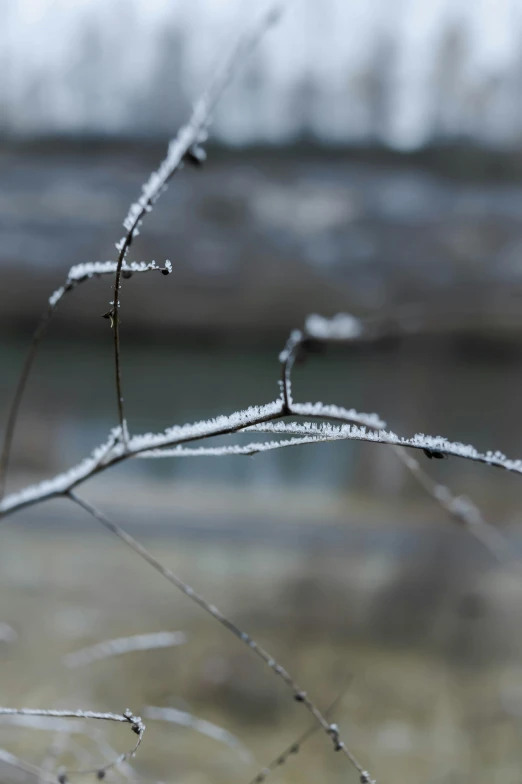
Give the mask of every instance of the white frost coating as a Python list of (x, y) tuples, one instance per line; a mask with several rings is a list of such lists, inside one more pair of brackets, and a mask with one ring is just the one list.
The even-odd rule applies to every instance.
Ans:
[(180, 129), (177, 136), (169, 143), (167, 155), (157, 170), (152, 172), (147, 181), (142, 187), (142, 193), (137, 202), (132, 203), (122, 225), (127, 231), (127, 235), (120, 240), (115, 246), (120, 254), (132, 237), (136, 236), (141, 219), (145, 213), (150, 211), (151, 207), (165, 190), (168, 181), (182, 163), (184, 157), (193, 144), (198, 141), (200, 132), (209, 121), (210, 106), (207, 102), (207, 98), (205, 95), (196, 105), (192, 116), (188, 124)]
[(181, 631), (172, 632), (164, 631), (155, 633), (143, 634), (103, 641), (97, 644), (74, 652), (64, 657), (64, 664), (71, 669), (87, 665), (100, 660), (132, 652), (177, 646), (183, 644), (187, 641), (186, 635)]
[(329, 417), (333, 419), (346, 420), (350, 420), (356, 423), (380, 430), (386, 428), (386, 422), (379, 417), (377, 413), (360, 413), (353, 409), (347, 409), (334, 405), (326, 405), (320, 402), (314, 403), (306, 403), (302, 404), (296, 403), (292, 403), (292, 412), (303, 416), (312, 417)]
[(365, 426), (361, 427), (354, 425), (333, 426), (328, 424), (268, 422), (245, 427), (244, 431), (250, 431), (270, 433), (284, 433), (290, 435), (315, 435), (333, 440), (343, 439), (358, 440), (410, 447), (440, 452), (444, 454), (472, 460), (499, 467), (518, 473), (522, 473), (522, 460), (518, 459), (514, 460), (508, 458), (500, 451), (480, 453), (473, 445), (466, 445), (459, 442), (452, 442), (441, 436), (432, 436), (419, 433), (410, 438), (401, 437), (391, 431), (382, 430), (369, 432)]
[(68, 718), (95, 719), (125, 723), (130, 723), (130, 719), (133, 718), (140, 722), (139, 717), (132, 717), (129, 715), (106, 712), (102, 713), (89, 710), (76, 710), (44, 709), (14, 708), (0, 707), (0, 716), (48, 717), (55, 718)]
[(188, 152), (195, 149), (200, 161), (205, 152), (197, 146), (206, 140), (211, 116), (217, 102), (231, 79), (236, 63), (252, 49), (269, 26), (275, 22), (281, 9), (279, 2), (273, 2), (265, 11), (248, 32), (241, 36), (237, 44), (221, 68), (217, 70), (208, 88), (194, 106), (192, 114), (188, 122), (169, 143), (167, 154), (157, 170), (152, 172), (142, 188), (142, 192), (138, 200), (131, 205), (123, 223), (127, 233), (115, 246), (119, 253), (127, 249), (132, 238), (136, 236), (142, 218), (152, 207), (165, 190), (172, 175), (183, 166), (183, 160)]
[(311, 337), (321, 340), (351, 340), (361, 335), (362, 331), (362, 326), (359, 320), (348, 314), (342, 314), (340, 313), (329, 319), (316, 314), (312, 314), (307, 317), (305, 324), (305, 331)]
[(51, 479), (27, 487), (18, 492), (6, 496), (0, 503), (0, 513), (5, 513), (12, 509), (37, 500), (44, 500), (50, 497), (61, 494), (72, 488), (76, 483), (86, 479), (103, 460), (123, 454), (123, 449), (120, 443), (115, 443), (120, 433), (120, 428), (115, 428), (111, 432), (107, 441), (95, 449), (91, 455), (75, 466)]
[[(67, 284), (76, 283), (93, 277), (97, 275), (112, 274), (117, 270), (117, 262), (113, 261), (96, 261), (77, 264), (70, 268), (67, 276), (66, 285), (59, 288), (49, 297), (49, 305), (54, 308), (65, 294)], [(172, 265), (170, 261), (166, 261), (164, 269), (157, 265), (155, 261), (149, 262), (140, 261), (140, 262), (133, 261), (122, 265), (122, 272), (142, 273), (155, 270), (162, 271), (166, 270), (169, 275), (172, 271)]]
[[(97, 275), (112, 274), (117, 270), (117, 262), (113, 261), (96, 261), (77, 264), (70, 268), (67, 276), (66, 285), (59, 288), (49, 297), (49, 305), (54, 308), (65, 294), (67, 284), (79, 282), (93, 277)], [(132, 261), (134, 262), (124, 263), (122, 267), (123, 272), (141, 273), (155, 270), (162, 271), (166, 270), (169, 275), (172, 271), (172, 265), (170, 261), (165, 262), (165, 267), (158, 266), (155, 261), (149, 262), (139, 261), (141, 262)]]
[[(313, 440), (335, 441), (340, 440), (356, 440), (435, 451), (445, 454), (504, 468), (509, 471), (522, 474), (522, 459), (512, 460), (499, 451), (479, 452), (475, 447), (457, 442), (451, 442), (440, 436), (432, 436), (419, 433), (410, 438), (401, 437), (391, 431), (369, 429), (365, 426), (347, 424), (338, 426), (327, 423), (290, 423), (268, 421), (283, 413), (283, 405), (280, 399), (264, 406), (254, 407), (210, 420), (170, 428), (159, 434), (144, 434), (132, 437), (128, 443), (129, 450), (128, 457), (134, 457), (142, 453), (201, 439), (206, 437), (235, 432), (258, 432), (296, 436), (303, 439), (300, 443), (309, 443)], [(60, 475), (7, 496), (0, 504), (1, 515), (27, 504), (65, 493), (79, 483), (91, 476), (98, 466), (106, 464), (123, 455), (123, 446), (118, 440), (119, 428), (112, 432), (108, 441), (93, 452), (92, 456)], [(276, 446), (272, 443), (265, 446), (265, 450), (291, 445), (285, 441)], [(235, 452), (220, 450), (219, 454), (241, 454), (244, 447), (237, 447)], [(252, 448), (262, 452), (259, 444), (253, 444)], [(215, 450), (206, 454), (218, 454)], [(326, 407), (333, 411), (336, 407)]]
[(282, 402), (278, 400), (263, 406), (255, 406), (239, 411), (227, 416), (222, 415), (215, 418), (181, 426), (174, 426), (157, 435), (151, 433), (133, 436), (128, 443), (129, 448), (131, 452), (139, 452), (180, 442), (184, 442), (222, 433), (231, 430), (243, 429), (257, 420), (272, 417), (281, 413), (282, 409)]
[(53, 292), (53, 293), (49, 298), (49, 305), (53, 308), (56, 306), (63, 296), (65, 292), (65, 288), (63, 286)]
[(63, 718), (20, 715), (14, 714), (4, 715), (0, 714), (0, 726), (15, 726), (22, 727), (49, 732), (52, 731), (71, 735), (76, 734), (85, 734), (90, 735), (89, 728), (84, 722), (67, 719)]
[(293, 330), (290, 335), (289, 339), (288, 339), (284, 349), (280, 352), (279, 357), (279, 361), (284, 364), (288, 359), (295, 347), (303, 338), (303, 333), (299, 330)]
[(144, 710), (145, 718), (152, 720), (158, 720), (171, 722), (190, 729), (225, 744), (237, 752), (245, 762), (251, 762), (253, 758), (251, 754), (241, 741), (228, 731), (206, 720), (200, 719), (186, 712), (173, 708), (166, 708), (147, 706)]
[[(76, 281), (92, 277), (96, 275), (110, 274), (115, 272), (117, 268), (117, 262), (113, 261), (97, 261), (82, 263), (74, 266), (69, 270), (68, 277), (68, 281)], [(155, 261), (149, 262), (140, 261), (140, 262), (133, 261), (122, 265), (122, 271), (127, 272), (138, 273), (156, 270), (162, 270), (163, 268), (157, 265)], [(165, 268), (169, 273), (173, 270), (170, 262), (165, 262)]]
[(226, 456), (251, 456), (258, 453), (270, 451), (287, 447), (316, 443), (326, 440), (333, 440), (328, 437), (322, 438), (315, 435), (292, 438), (286, 440), (262, 442), (254, 442), (244, 445), (233, 445), (217, 447), (206, 447), (190, 448), (179, 446), (169, 449), (159, 449), (140, 453), (137, 457), (146, 458), (196, 457), (209, 456), (219, 457)]
[[(300, 423), (269, 422), (245, 427), (243, 431), (250, 432), (275, 433), (280, 434), (307, 436), (324, 440), (357, 440), (380, 441), (384, 443), (398, 443), (399, 437), (392, 433), (383, 430), (376, 432), (367, 430), (366, 426), (359, 426), (347, 424), (338, 426), (327, 423), (320, 424), (308, 422)], [(393, 437), (398, 441), (392, 441)]]

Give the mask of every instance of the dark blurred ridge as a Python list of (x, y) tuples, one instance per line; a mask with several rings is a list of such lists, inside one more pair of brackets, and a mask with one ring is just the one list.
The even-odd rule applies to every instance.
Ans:
[[(270, 333), (294, 327), (311, 311), (330, 313), (347, 309), (362, 316), (398, 319), (407, 331), (518, 331), (521, 325), (522, 263), (522, 155), (457, 145), (443, 145), (405, 154), (372, 147), (327, 149), (305, 142), (286, 148), (259, 147), (237, 151), (210, 146), (208, 163), (199, 171), (186, 169), (180, 173), (147, 219), (130, 259), (172, 259), (174, 274), (167, 279), (146, 275), (125, 285), (125, 329), (131, 331), (157, 327), (172, 330)], [(40, 313), (50, 293), (62, 283), (71, 264), (115, 258), (114, 243), (122, 233), (121, 222), (146, 177), (164, 155), (165, 143), (116, 141), (93, 137), (79, 140), (57, 138), (0, 144), (0, 218), (1, 320), (13, 329), (27, 328)], [(92, 324), (93, 313), (104, 313), (111, 283), (106, 279), (85, 285), (60, 306), (68, 329)]]

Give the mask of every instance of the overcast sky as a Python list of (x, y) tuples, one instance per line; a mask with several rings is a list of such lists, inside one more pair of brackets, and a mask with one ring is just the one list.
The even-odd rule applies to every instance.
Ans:
[[(280, 24), (270, 31), (226, 96), (217, 113), (213, 133), (227, 143), (284, 142), (306, 133), (327, 142), (346, 143), (376, 139), (397, 147), (412, 148), (423, 144), (435, 135), (452, 136), (467, 135), (492, 144), (517, 143), (522, 134), (522, 0), (291, 0)], [(263, 4), (248, 0), (2, 0), (0, 31), (0, 61), (4, 77), (0, 81), (0, 129), (14, 134), (71, 133), (156, 134), (174, 133), (223, 52)]]

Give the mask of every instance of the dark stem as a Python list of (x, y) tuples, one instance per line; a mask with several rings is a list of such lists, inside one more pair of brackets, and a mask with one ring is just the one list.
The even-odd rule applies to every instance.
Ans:
[(256, 654), (292, 691), (296, 700), (304, 705), (314, 718), (316, 722), (330, 738), (336, 751), (342, 751), (363, 778), (371, 783), (367, 772), (341, 739), (337, 725), (331, 724), (301, 688), (286, 669), (281, 665), (247, 633), (243, 631), (214, 605), (210, 604), (206, 599), (166, 567), (139, 542), (124, 529), (113, 522), (94, 506), (71, 491), (64, 494), (87, 512), (128, 546), (157, 572), (211, 616)]
[[(290, 756), (298, 754), (303, 744), (317, 732), (319, 728), (315, 722), (306, 730), (290, 745), (259, 772), (248, 784), (260, 784), (264, 781), (273, 773), (276, 768), (285, 764)], [(324, 712), (325, 717), (329, 717), (344, 697), (349, 685), (349, 682), (337, 696)]]
[(18, 380), (8, 415), (0, 460), (0, 502), (4, 496), (14, 434), (19, 411), (26, 386), (39, 345), (45, 333), (51, 317), (55, 309), (56, 305), (49, 305), (36, 328)]
[[(33, 335), (31, 343), (18, 380), (11, 406), (9, 410), (2, 450), (0, 457), (0, 502), (4, 495), (13, 438), (20, 407), (27, 383), (39, 345), (44, 336), (52, 316), (57, 309), (58, 305), (62, 298), (87, 280), (91, 279), (90, 275), (80, 278), (72, 279), (68, 277), (60, 291), (60, 295), (54, 302), (49, 304), (47, 309), (41, 318)], [(169, 270), (159, 266), (158, 271), (167, 274)], [(96, 277), (103, 273), (95, 273)]]
[[(127, 430), (124, 413), (121, 373), (120, 346), (119, 329), (119, 315), (116, 309), (118, 306), (115, 298), (115, 309), (113, 313), (113, 328), (114, 350), (115, 374), (115, 380), (117, 400), (118, 418), (122, 442), (126, 449), (127, 445)], [(117, 285), (119, 290), (119, 276)]]

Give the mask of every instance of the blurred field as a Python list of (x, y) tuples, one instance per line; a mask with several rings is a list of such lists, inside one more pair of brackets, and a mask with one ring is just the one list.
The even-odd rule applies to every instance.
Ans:
[[(418, 569), (405, 569), (374, 547), (338, 549), (325, 546), (302, 552), (268, 543), (205, 543), (155, 535), (150, 541), (151, 549), (259, 640), (290, 669), (323, 708), (349, 684), (335, 717), (354, 751), (381, 781), (518, 782), (522, 704), (520, 578), (494, 567), (480, 552), (470, 559), (469, 541), (452, 534), (439, 538), (434, 551), (441, 574), (437, 584), (426, 580), (426, 551), (417, 550)], [(16, 631), (18, 640), (0, 643), (0, 676), (3, 704), (142, 711), (145, 705), (174, 706), (221, 725), (233, 733), (249, 748), (255, 761), (247, 765), (232, 749), (188, 730), (151, 720), (134, 768), (146, 779), (187, 782), (245, 782), (297, 737), (309, 721), (307, 714), (258, 659), (109, 535), (94, 528), (73, 510), (68, 533), (4, 523), (0, 553), (0, 619)], [(67, 672), (62, 655), (104, 638), (179, 628), (188, 634), (188, 643), (173, 649), (134, 653)], [(345, 760), (334, 754), (327, 739), (318, 735), (275, 776), (280, 782), (356, 781)], [(0, 725), (0, 744), (38, 764), (45, 758), (54, 734)], [(96, 766), (104, 758), (93, 742), (76, 735), (60, 761), (75, 767), (76, 743)], [(120, 751), (129, 747), (129, 730), (108, 728), (105, 737)], [(458, 582), (447, 559), (464, 564)]]

